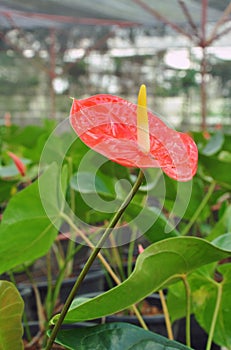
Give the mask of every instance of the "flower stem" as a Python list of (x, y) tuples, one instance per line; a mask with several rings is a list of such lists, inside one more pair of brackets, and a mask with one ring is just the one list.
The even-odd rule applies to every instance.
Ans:
[(129, 245), (128, 252), (128, 259), (127, 264), (128, 262), (127, 271), (127, 275), (129, 276), (132, 272), (132, 270), (133, 266), (132, 266), (134, 254), (135, 241), (136, 237), (136, 232), (134, 226), (132, 229), (132, 233)]
[(214, 332), (218, 315), (219, 310), (221, 302), (222, 296), (222, 285), (221, 283), (217, 283), (217, 288), (218, 288), (217, 292), (217, 296), (215, 308), (213, 315), (212, 322), (211, 324), (209, 333), (206, 348), (206, 350), (210, 350), (211, 348)]
[(164, 314), (166, 326), (168, 337), (170, 340), (174, 340), (174, 338), (171, 324), (169, 314), (168, 309), (165, 298), (163, 291), (164, 290), (159, 290), (159, 294), (161, 302), (162, 307)]
[(81, 284), (88, 272), (90, 268), (101, 249), (103, 245), (112, 231), (115, 227), (124, 212), (129, 204), (132, 200), (142, 183), (144, 176), (142, 171), (140, 170), (137, 178), (130, 192), (123, 202), (120, 207), (111, 220), (109, 224), (98, 243), (95, 247), (88, 259), (80, 274), (73, 287), (68, 297), (60, 314), (59, 318), (52, 331), (48, 342), (45, 350), (50, 350), (65, 317), (72, 302), (75, 297), (77, 292), (79, 289)]
[[(71, 256), (75, 248), (75, 234), (72, 230), (70, 227), (70, 229), (71, 239), (69, 240), (67, 250), (67, 257)], [(74, 191), (72, 187), (70, 187), (70, 201), (71, 213), (71, 217), (73, 217), (75, 210), (75, 195)], [(73, 263), (74, 263), (73, 259), (68, 259), (68, 263), (66, 267), (66, 276), (70, 276), (72, 274), (73, 268)], [(72, 159), (71, 157), (67, 157), (68, 165), (68, 171), (70, 175), (73, 173), (73, 166)]]
[(182, 231), (181, 234), (183, 236), (187, 235), (193, 224), (194, 224), (201, 212), (204, 208), (213, 192), (216, 185), (216, 183), (214, 180), (210, 185), (210, 186), (207, 193), (204, 197), (197, 209), (194, 213), (189, 222)]
[(191, 347), (191, 324), (190, 320), (191, 314), (191, 294), (190, 287), (188, 282), (187, 277), (186, 275), (183, 275), (182, 278), (185, 288), (186, 294), (186, 345), (189, 347)]
[[(66, 214), (62, 213), (62, 215), (61, 215), (66, 222), (74, 229), (76, 233), (80, 235), (80, 236), (88, 245), (93, 251), (95, 247), (94, 246), (91, 242), (79, 229)], [(113, 270), (107, 261), (101, 253), (99, 253), (97, 257), (101, 262), (114, 281), (117, 285), (121, 284), (121, 280), (120, 279)], [(148, 330), (148, 328), (143, 318), (136, 305), (132, 305), (131, 307), (137, 318), (141, 326), (146, 330)]]

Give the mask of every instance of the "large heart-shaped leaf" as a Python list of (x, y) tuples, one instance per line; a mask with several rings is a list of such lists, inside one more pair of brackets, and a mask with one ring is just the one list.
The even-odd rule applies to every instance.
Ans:
[[(231, 335), (230, 331), (231, 327), (231, 318), (230, 320), (231, 306), (230, 292), (231, 284), (230, 280), (231, 274), (231, 263), (219, 265), (214, 263), (202, 267), (198, 269), (189, 276), (188, 281), (191, 292), (191, 310), (201, 327), (205, 330), (207, 334), (210, 332), (211, 322), (213, 318), (216, 306), (218, 307), (218, 311), (213, 341), (221, 346), (230, 347), (231, 341)], [(183, 283), (180, 282), (169, 288), (167, 297), (168, 307), (172, 321), (184, 317), (186, 313), (185, 304), (185, 289)], [(215, 273), (217, 274), (218, 271), (220, 274), (221, 281), (217, 282), (214, 278)]]
[[(231, 251), (225, 251), (202, 239), (193, 237), (177, 237), (160, 241), (151, 245), (145, 249), (143, 253), (139, 255), (133, 273), (123, 283), (100, 295), (90, 300), (79, 305), (73, 304), (67, 314), (64, 322), (69, 323), (93, 319), (105, 316), (119, 311), (125, 309), (143, 299), (148, 295), (173, 283), (179, 280), (182, 275), (186, 275), (201, 266), (227, 257), (231, 255)], [(54, 324), (57, 320), (59, 315), (57, 315), (51, 320)]]
[(213, 240), (213, 244), (217, 245), (216, 246), (221, 248), (221, 249), (225, 248), (227, 250), (231, 250), (231, 233), (227, 233), (225, 234), (224, 234), (220, 236)]
[(22, 299), (18, 291), (15, 286), (11, 283), (7, 281), (0, 281), (0, 349), (9, 350), (23, 350), (22, 334), (23, 336), (23, 329), (21, 321), (23, 312), (24, 304)]
[[(230, 348), (231, 342), (231, 320), (230, 316), (231, 312), (231, 300), (230, 296), (231, 284), (231, 264), (224, 264), (217, 267), (217, 271), (222, 275), (222, 282), (215, 282), (210, 274), (205, 272), (201, 273), (199, 272), (193, 276), (193, 280), (191, 281), (193, 297), (193, 307), (196, 319), (203, 328), (209, 333), (215, 309), (218, 302), (218, 295), (221, 295), (218, 314), (214, 332), (213, 341), (218, 344), (225, 347)], [(194, 286), (196, 282), (200, 284), (195, 287)]]
[[(31, 261), (43, 255), (48, 251), (54, 240), (57, 234), (57, 227), (62, 223), (59, 215), (61, 206), (60, 199), (56, 195), (59, 184), (59, 178), (58, 169), (54, 163), (48, 169), (40, 178), (39, 180), (18, 193), (10, 200), (4, 213), (0, 229), (0, 238), (1, 242), (0, 249), (0, 273), (4, 272), (28, 261)], [(48, 209), (50, 217), (48, 217), (44, 207), (44, 203)], [(42, 201), (40, 197), (45, 196)]]
[(151, 349), (162, 350), (187, 350), (189, 348), (177, 342), (168, 340), (167, 338), (133, 325), (124, 323), (109, 323), (111, 324), (106, 324), (90, 327), (62, 330), (58, 334), (56, 341), (57, 343), (63, 345), (68, 349), (73, 350), (79, 349), (80, 350), (90, 350), (94, 349), (105, 350), (147, 350)]

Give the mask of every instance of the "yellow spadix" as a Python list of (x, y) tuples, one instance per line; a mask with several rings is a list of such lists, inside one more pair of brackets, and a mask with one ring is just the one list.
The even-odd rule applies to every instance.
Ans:
[(150, 145), (149, 124), (148, 119), (147, 104), (146, 87), (143, 83), (140, 88), (138, 96), (137, 109), (137, 142), (139, 147), (144, 153), (148, 153), (150, 150)]

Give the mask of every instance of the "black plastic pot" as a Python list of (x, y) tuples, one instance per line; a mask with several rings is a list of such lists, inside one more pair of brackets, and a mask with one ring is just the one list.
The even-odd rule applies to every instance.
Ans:
[[(91, 292), (98, 292), (103, 291), (104, 287), (104, 272), (101, 270), (97, 270), (93, 271), (90, 271), (85, 278), (79, 290), (78, 294), (83, 294)], [(69, 278), (64, 281), (61, 287), (60, 292), (60, 300), (63, 304), (65, 302), (76, 280), (76, 278)]]
[[(98, 292), (103, 291), (104, 285), (104, 272), (101, 270), (96, 270), (94, 271), (90, 271), (87, 275), (82, 284), (77, 294), (80, 295), (91, 292)], [(31, 286), (25, 283), (22, 283), (17, 286), (22, 294), (26, 290), (30, 289), (31, 292), (24, 301), (25, 301), (25, 307), (27, 319), (29, 321), (37, 321), (37, 307), (36, 303), (35, 294)], [(59, 303), (64, 304), (77, 278), (69, 278), (64, 280), (61, 286), (59, 297)], [(47, 295), (48, 288), (47, 281), (40, 281), (36, 283), (41, 299), (42, 303), (44, 303)]]
[[(160, 313), (161, 314), (147, 315), (142, 315), (143, 319), (147, 326), (149, 330), (167, 337), (167, 333), (164, 314)], [(106, 317), (106, 322), (110, 323), (113, 322), (125, 322), (140, 326), (140, 325), (139, 321), (135, 315), (111, 315)], [(149, 296), (144, 300), (150, 305), (150, 307), (154, 306), (156, 307), (162, 312), (161, 302), (158, 294), (153, 294)]]
[[(191, 317), (191, 347), (195, 350), (202, 350), (206, 348), (206, 344), (207, 342), (208, 336), (205, 331), (201, 328), (195, 319), (193, 315)], [(178, 320), (178, 323), (179, 328), (176, 340), (184, 344), (186, 343), (185, 328), (185, 318)], [(219, 350), (222, 348), (221, 347), (213, 343), (211, 347), (211, 350)]]
[[(40, 331), (39, 324), (39, 322), (37, 321), (29, 321), (27, 324), (28, 330), (31, 338), (32, 338), (38, 335)], [(97, 325), (96, 323), (90, 322), (81, 322), (77, 323), (68, 325), (63, 325), (62, 324), (61, 329), (70, 329), (77, 328), (88, 327)], [(25, 327), (25, 324), (24, 326), (24, 331), (23, 338), (28, 341), (29, 340), (27, 334)]]
[(31, 302), (32, 294), (33, 293), (31, 287), (22, 288), (18, 287), (20, 294), (23, 299), (24, 303), (24, 312), (26, 319), (26, 321), (30, 320), (34, 318), (34, 310), (32, 310), (30, 306)]
[[(167, 337), (167, 331), (166, 327), (164, 314), (161, 312), (162, 308), (160, 299), (159, 294), (155, 293), (145, 298), (145, 301), (151, 306), (149, 307), (155, 306), (156, 308), (160, 310), (160, 314), (148, 315), (144, 315), (142, 316), (149, 330), (159, 334), (163, 336)], [(103, 320), (101, 319), (93, 320), (93, 322), (101, 323), (102, 322), (110, 323), (115, 322), (124, 322), (133, 324), (139, 326), (141, 326), (139, 322), (139, 321), (135, 315), (124, 314), (114, 314), (116, 315), (112, 315), (106, 316)], [(96, 296), (100, 293), (90, 293), (82, 295), (87, 298), (91, 298)], [(179, 326), (175, 325), (173, 327), (174, 336), (177, 331)]]

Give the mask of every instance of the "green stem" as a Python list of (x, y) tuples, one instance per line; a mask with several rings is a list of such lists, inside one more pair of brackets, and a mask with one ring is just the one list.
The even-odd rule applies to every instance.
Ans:
[(47, 275), (47, 282), (48, 288), (46, 297), (45, 302), (47, 314), (48, 319), (51, 317), (52, 313), (52, 279), (51, 262), (51, 251), (48, 251), (47, 255), (46, 256)]
[(183, 275), (182, 278), (185, 288), (186, 294), (186, 345), (189, 347), (191, 347), (191, 331), (190, 333), (191, 325), (190, 319), (191, 315), (191, 294), (190, 287), (188, 282), (187, 277), (186, 275)]
[(118, 272), (122, 280), (126, 280), (124, 279), (126, 278), (123, 266), (122, 259), (120, 255), (120, 253), (117, 246), (116, 245), (116, 241), (115, 243), (114, 237), (110, 236), (110, 238), (112, 246), (111, 251), (113, 258), (114, 261), (113, 261), (115, 269), (118, 268)]
[(132, 305), (131, 307), (133, 310), (133, 311), (135, 314), (139, 322), (143, 329), (148, 330), (148, 328), (144, 320), (142, 315), (136, 305)]
[(64, 253), (63, 248), (59, 240), (56, 240), (52, 246), (52, 249), (55, 255), (55, 256), (59, 269), (63, 269), (62, 268), (65, 262), (65, 257)]
[(165, 319), (165, 321), (168, 337), (170, 340), (174, 340), (174, 338), (171, 324), (170, 319), (170, 318), (166, 301), (163, 291), (164, 290), (159, 290), (159, 294), (163, 311)]
[(109, 224), (98, 243), (95, 247), (87, 261), (79, 276), (74, 285), (68, 297), (60, 314), (59, 318), (52, 331), (48, 342), (45, 350), (50, 350), (65, 317), (72, 302), (75, 297), (77, 292), (79, 289), (81, 284), (88, 272), (90, 268), (101, 249), (103, 245), (114, 228), (120, 219), (122, 215), (133, 198), (141, 185), (144, 177), (143, 173), (140, 169), (137, 179), (130, 192), (120, 207), (111, 220)]
[(136, 236), (136, 230), (133, 226), (132, 231), (132, 233), (129, 245), (128, 254), (127, 265), (128, 263), (127, 270), (127, 276), (128, 276), (132, 273), (134, 252)]
[(216, 324), (217, 319), (221, 303), (222, 295), (222, 285), (221, 283), (217, 283), (217, 289), (218, 287), (216, 303), (215, 308), (213, 315), (212, 322), (211, 324), (209, 333), (206, 348), (206, 350), (210, 350), (211, 348), (213, 338)]
[(192, 226), (195, 222), (202, 211), (207, 203), (213, 192), (216, 185), (216, 183), (214, 180), (210, 185), (210, 186), (207, 193), (204, 197), (197, 209), (194, 213), (189, 222), (182, 231), (181, 234), (182, 236), (187, 235)]
[[(75, 241), (76, 237), (75, 236), (75, 232), (70, 228), (71, 239), (69, 240), (67, 250), (67, 257), (71, 256), (73, 251), (75, 248)], [(71, 214), (71, 218), (73, 218), (75, 211), (75, 192), (71, 186), (70, 189), (70, 206), (72, 211)], [(68, 264), (67, 265), (66, 272), (67, 276), (70, 276), (72, 274), (73, 268), (73, 263), (74, 263), (73, 259), (70, 259)], [(73, 165), (72, 160), (69, 156), (67, 159), (68, 160), (69, 170), (69, 174), (72, 174), (73, 172)]]
[(56, 281), (54, 287), (52, 299), (52, 303), (51, 307), (52, 313), (54, 310), (55, 304), (58, 298), (58, 296), (60, 292), (61, 286), (65, 278), (66, 268), (67, 265), (70, 259), (73, 259), (75, 255), (81, 248), (81, 246), (77, 246), (79, 247), (75, 247), (75, 248), (70, 256), (65, 259), (64, 263), (57, 276)]
[[(98, 257), (104, 267), (109, 274), (117, 285), (121, 284), (121, 280), (120, 279), (113, 270), (109, 264), (106, 260), (102, 255), (100, 252), (97, 257)], [(94, 247), (87, 237), (83, 237), (80, 231), (66, 214), (62, 213), (62, 216), (65, 221), (73, 228), (76, 233), (77, 234), (81, 234), (81, 236), (92, 250), (94, 250)], [(132, 305), (131, 307), (140, 323), (140, 324), (144, 329), (148, 330), (148, 328), (144, 321), (144, 320), (136, 305)], [(56, 285), (58, 282), (57, 280), (57, 282)], [(56, 296), (58, 295), (57, 293)]]

